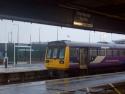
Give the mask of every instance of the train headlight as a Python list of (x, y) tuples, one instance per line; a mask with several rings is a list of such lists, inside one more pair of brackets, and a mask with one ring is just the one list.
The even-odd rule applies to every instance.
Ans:
[(49, 63), (49, 60), (46, 60), (46, 63)]
[(64, 64), (64, 61), (60, 61), (60, 64)]

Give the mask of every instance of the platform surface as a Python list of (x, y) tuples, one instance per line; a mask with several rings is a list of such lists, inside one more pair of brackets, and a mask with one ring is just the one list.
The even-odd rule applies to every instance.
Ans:
[(48, 90), (46, 89), (46, 85), (44, 81), (40, 81), (42, 82), (37, 82), (29, 83), (25, 84), (27, 83), (22, 84), (12, 85), (4, 86), (0, 86), (0, 94), (56, 94), (54, 93), (59, 91)]
[(3, 73), (10, 73), (23, 72), (36, 71), (44, 70), (47, 68), (45, 68), (43, 63), (38, 63), (40, 64), (17, 64), (16, 66), (10, 65), (8, 65), (8, 68), (5, 68), (4, 65), (0, 65), (0, 74)]
[(0, 94), (63, 94), (63, 92), (69, 92), (74, 91), (83, 90), (87, 88), (94, 87), (102, 85), (106, 85), (110, 83), (114, 83), (125, 82), (125, 72), (120, 72), (118, 73), (114, 73), (99, 75), (80, 77), (69, 78), (54, 80), (46, 81), (34, 82), (19, 84), (10, 85), (0, 86)]

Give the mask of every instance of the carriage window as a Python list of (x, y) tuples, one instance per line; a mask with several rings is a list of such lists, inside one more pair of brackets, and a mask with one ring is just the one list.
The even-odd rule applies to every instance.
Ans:
[(96, 48), (89, 48), (89, 62), (94, 60), (98, 54), (98, 49)]
[(63, 54), (65, 54), (64, 49), (63, 47), (62, 49), (60, 49), (59, 55), (60, 56), (58, 57), (63, 59), (65, 55)]
[(121, 50), (123, 51), (123, 55), (125, 56), (125, 50)]
[(119, 50), (119, 55), (121, 56), (125, 56), (125, 54), (124, 50)]
[(105, 49), (100, 49), (99, 52), (99, 56), (105, 56)]
[(106, 51), (106, 55), (108, 56), (112, 56), (112, 51), (113, 50), (109, 49), (107, 50)]
[(55, 58), (59, 57), (58, 56), (58, 48), (54, 48), (53, 51), (52, 57)]
[(118, 52), (120, 51), (116, 50), (113, 50), (113, 56), (118, 56)]
[(79, 55), (79, 48), (71, 48), (70, 51), (70, 55), (71, 57), (75, 57)]
[(97, 48), (90, 48), (89, 53), (90, 56), (97, 56), (98, 52), (97, 53)]
[(79, 61), (79, 48), (71, 48), (70, 51), (70, 59), (71, 63), (78, 63)]
[(47, 52), (47, 58), (51, 58), (52, 51), (53, 50), (49, 48)]
[(121, 50), (123, 51), (123, 56), (125, 56), (125, 50)]
[(70, 51), (70, 57), (74, 57), (75, 55), (75, 48), (71, 48)]

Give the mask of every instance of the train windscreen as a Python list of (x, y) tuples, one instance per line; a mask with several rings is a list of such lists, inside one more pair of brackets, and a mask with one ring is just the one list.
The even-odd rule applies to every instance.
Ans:
[(47, 53), (46, 58), (50, 59), (53, 58), (57, 59), (55, 58), (59, 59), (58, 58), (60, 59), (64, 59), (65, 53), (65, 48), (60, 47), (62, 48), (57, 47), (55, 48), (56, 47), (52, 48), (54, 47), (50, 48), (50, 46), (47, 51)]

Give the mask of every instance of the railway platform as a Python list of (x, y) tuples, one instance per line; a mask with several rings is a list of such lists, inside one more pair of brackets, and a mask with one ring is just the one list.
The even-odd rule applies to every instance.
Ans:
[(8, 65), (8, 68), (5, 68), (4, 65), (0, 65), (0, 74), (5, 73), (11, 73), (22, 72), (35, 71), (39, 71), (46, 70), (46, 68), (45, 68), (43, 63), (38, 63), (40, 64), (16, 64), (15, 66), (11, 65)]
[[(33, 94), (89, 94), (87, 93), (92, 94), (125, 94), (125, 89), (124, 91), (125, 85), (125, 72), (121, 72), (117, 73), (112, 73), (100, 75), (83, 76), (79, 77), (67, 78), (55, 80), (45, 81), (34, 82), (26, 83), (17, 84), (0, 86), (0, 94)], [(102, 92), (100, 93), (92, 93), (94, 92)], [(122, 88), (120, 88), (116, 87), (118, 86)]]
[(16, 64), (16, 66), (10, 65), (8, 65), (8, 68), (5, 68), (4, 65), (0, 65), (0, 84), (5, 84), (19, 82), (32, 81), (39, 80), (44, 79), (42, 80), (47, 79), (48, 75), (47, 76), (47, 71), (44, 66), (43, 63), (38, 63), (40, 64)]

